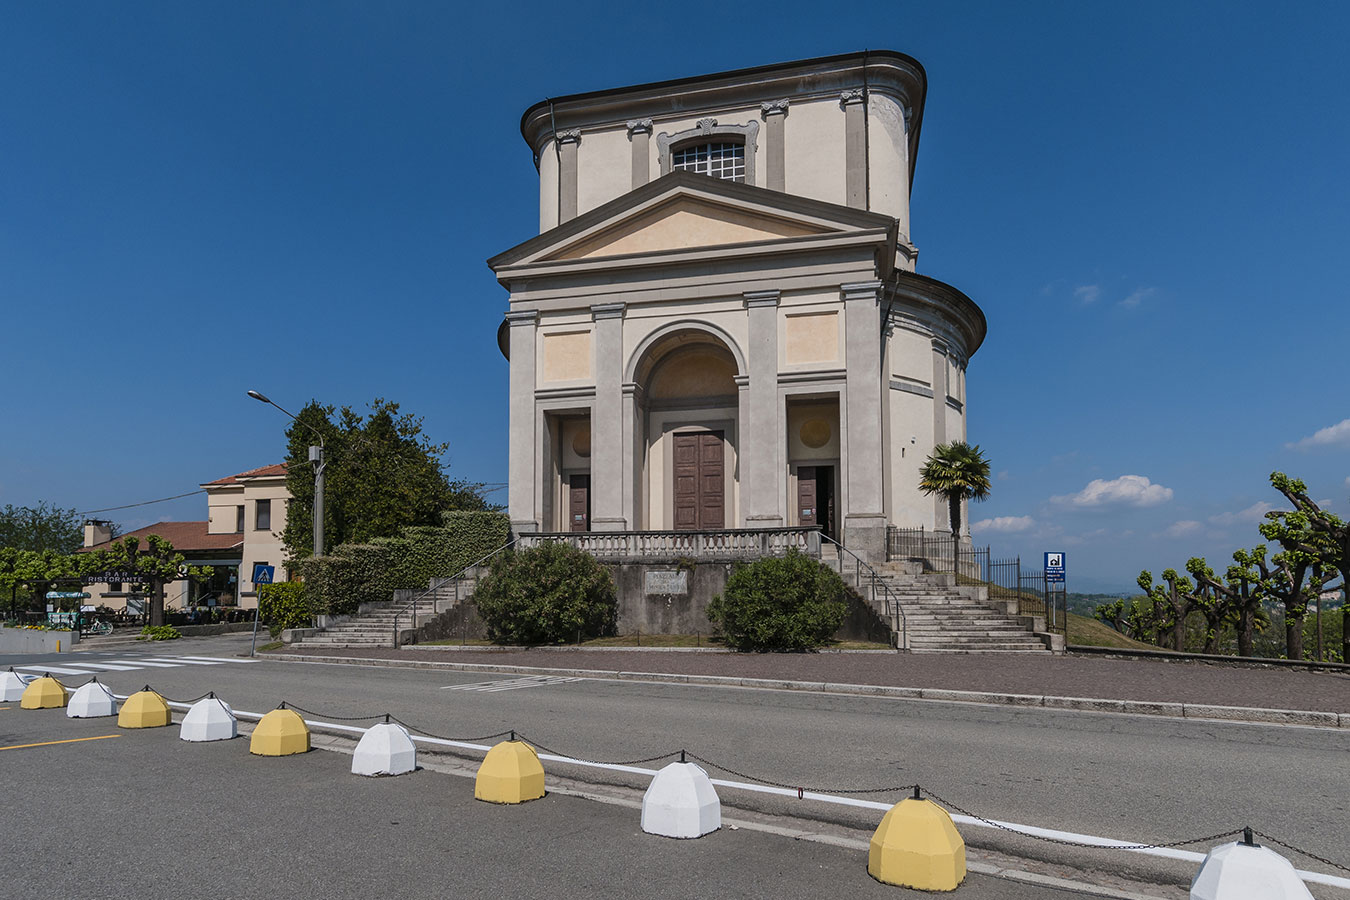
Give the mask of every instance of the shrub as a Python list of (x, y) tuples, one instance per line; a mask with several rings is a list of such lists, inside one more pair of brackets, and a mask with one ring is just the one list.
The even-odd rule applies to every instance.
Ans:
[(827, 567), (792, 549), (786, 556), (764, 558), (736, 570), (729, 579), (724, 593), (715, 597), (709, 605), (708, 617), (721, 630), (727, 645), (739, 650), (770, 651), (798, 651), (815, 649), (827, 642), (841, 625), (847, 613), (847, 587), (839, 576)]
[(181, 637), (180, 632), (174, 627), (169, 625), (153, 626), (148, 625), (143, 628), (138, 640), (147, 640), (156, 641), (177, 639)]
[(615, 588), (609, 571), (592, 556), (564, 542), (550, 541), (529, 549), (501, 554), (493, 560), (489, 574), (480, 583), (473, 598), (486, 625), (489, 639), (500, 644), (538, 644), (567, 642), (582, 637), (595, 637), (613, 633), (617, 607)]
[(260, 621), (268, 626), (271, 634), (275, 639), (284, 629), (309, 627), (312, 623), (314, 614), (306, 586), (299, 582), (283, 582), (258, 586), (259, 613)]
[(304, 579), (312, 613), (355, 614), (360, 603), (392, 601), (395, 589), (426, 589), (431, 578), (453, 576), (472, 563), (505, 544), (508, 540), (509, 522), (506, 516), (492, 512), (457, 512), (444, 513), (442, 526), (411, 526), (403, 528), (397, 537), (375, 538), (365, 544), (342, 544), (323, 557), (297, 560), (293, 568)]

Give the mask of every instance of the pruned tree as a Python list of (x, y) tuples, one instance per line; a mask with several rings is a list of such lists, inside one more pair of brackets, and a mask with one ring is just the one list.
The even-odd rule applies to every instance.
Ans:
[(1159, 623), (1151, 601), (1142, 603), (1124, 599), (1117, 599), (1111, 603), (1098, 605), (1094, 610), (1094, 616), (1120, 633), (1134, 640), (1155, 645), (1159, 645)]
[(1258, 560), (1265, 563), (1266, 545), (1259, 545), (1251, 551), (1240, 549), (1233, 553), (1234, 563), (1229, 566), (1223, 579), (1219, 579), (1213, 570), (1205, 564), (1203, 558), (1194, 558), (1186, 565), (1190, 574), (1214, 596), (1222, 597), (1230, 618), (1235, 624), (1239, 656), (1250, 657), (1254, 655), (1254, 632), (1269, 623), (1262, 604), (1264, 594), (1259, 588), (1261, 575), (1257, 565)]
[(1203, 652), (1207, 654), (1219, 653), (1219, 645), (1224, 625), (1234, 617), (1235, 607), (1228, 583), (1219, 580), (1212, 569), (1202, 557), (1192, 557), (1186, 564), (1187, 571), (1195, 580), (1195, 590), (1190, 596), (1192, 609), (1202, 615), (1205, 621)]
[(211, 567), (187, 566), (183, 554), (174, 550), (171, 542), (154, 534), (147, 536), (144, 549), (138, 537), (129, 537), (113, 542), (108, 548), (84, 555), (93, 558), (86, 565), (93, 571), (113, 571), (134, 573), (140, 578), (135, 582), (147, 587), (150, 595), (149, 619), (152, 626), (164, 625), (164, 585), (180, 578), (209, 578), (215, 570)]
[(1163, 645), (1164, 635), (1168, 636), (1172, 649), (1180, 652), (1185, 651), (1186, 617), (1196, 607), (1195, 586), (1190, 579), (1179, 575), (1175, 569), (1169, 568), (1164, 570), (1161, 577), (1167, 586), (1155, 585), (1152, 574), (1146, 570), (1140, 573), (1137, 583), (1148, 599), (1152, 602), (1159, 645)]
[[(1303, 655), (1303, 624), (1310, 602), (1319, 603), (1325, 586), (1350, 568), (1350, 524), (1320, 506), (1308, 496), (1306, 483), (1277, 471), (1270, 475), (1271, 484), (1295, 507), (1292, 511), (1270, 511), (1259, 528), (1263, 536), (1284, 548), (1272, 561), (1283, 559), (1284, 574), (1274, 583), (1283, 603), (1287, 597), (1293, 605), (1286, 605), (1286, 656), (1291, 659), (1301, 659)], [(1350, 607), (1350, 577), (1342, 583), (1343, 601)], [(1294, 578), (1305, 574), (1310, 578), (1306, 588)]]

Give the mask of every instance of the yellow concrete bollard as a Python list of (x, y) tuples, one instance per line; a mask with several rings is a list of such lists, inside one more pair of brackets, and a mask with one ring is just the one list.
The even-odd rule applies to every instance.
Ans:
[(119, 711), (117, 725), (121, 728), (144, 728), (169, 726), (171, 719), (170, 711), (165, 699), (147, 685), (144, 689), (129, 696)]
[(517, 804), (543, 797), (545, 793), (545, 776), (543, 768), (534, 749), (524, 742), (513, 740), (497, 743), (487, 754), (477, 773), (475, 785), (475, 799), (502, 804)]
[(947, 811), (930, 801), (918, 798), (918, 788), (915, 797), (903, 800), (887, 812), (870, 841), (868, 859), (868, 873), (880, 882), (928, 891), (953, 891), (962, 883), (966, 874), (965, 846)]
[(69, 699), (69, 693), (63, 684), (49, 674), (31, 681), (22, 693), (20, 705), (22, 709), (65, 708)]
[(293, 710), (282, 707), (266, 713), (254, 728), (250, 742), (250, 752), (255, 755), (272, 756), (283, 756), (308, 752), (310, 748), (310, 735), (308, 727), (300, 715)]

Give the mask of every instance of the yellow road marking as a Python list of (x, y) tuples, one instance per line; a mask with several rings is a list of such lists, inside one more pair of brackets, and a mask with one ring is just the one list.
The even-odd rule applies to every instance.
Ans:
[(123, 735), (113, 734), (101, 736), (61, 740), (8, 746), (0, 747), (0, 751), (53, 745), (98, 740), (121, 737)]

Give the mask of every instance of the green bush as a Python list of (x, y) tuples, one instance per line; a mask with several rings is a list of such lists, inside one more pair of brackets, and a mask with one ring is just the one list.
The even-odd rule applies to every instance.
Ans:
[(364, 544), (342, 544), (323, 557), (299, 560), (294, 563), (295, 571), (303, 578), (312, 613), (353, 614), (361, 603), (390, 602), (396, 589), (426, 589), (432, 578), (454, 576), (466, 567), (504, 545), (508, 541), (509, 521), (503, 514), (491, 512), (450, 512), (443, 515), (443, 526), (412, 526), (403, 528), (397, 537), (376, 538)]
[(615, 588), (609, 571), (592, 556), (563, 542), (551, 541), (523, 551), (502, 553), (492, 561), (489, 574), (481, 581), (474, 594), (474, 600), (486, 625), (489, 639), (496, 643), (528, 645), (565, 642), (614, 633), (617, 606)]
[(798, 651), (815, 649), (828, 642), (841, 625), (847, 613), (847, 588), (839, 575), (813, 559), (791, 549), (786, 556), (764, 558), (736, 570), (729, 579), (724, 593), (715, 597), (708, 607), (708, 617), (722, 632), (727, 645), (739, 650), (768, 651)]
[(260, 622), (266, 624), (275, 639), (284, 629), (309, 627), (313, 622), (313, 611), (306, 585), (299, 582), (282, 582), (258, 586), (259, 614)]
[(175, 628), (169, 625), (155, 626), (148, 625), (143, 628), (138, 640), (147, 640), (156, 641), (177, 639), (181, 637), (181, 633)]

